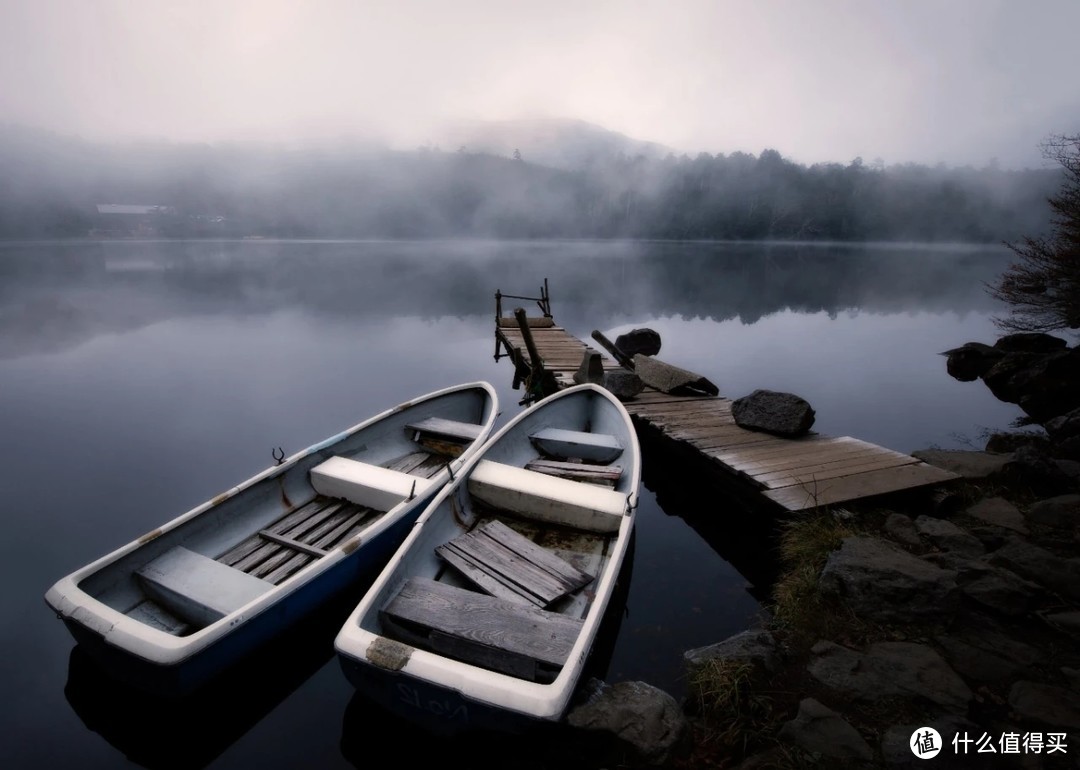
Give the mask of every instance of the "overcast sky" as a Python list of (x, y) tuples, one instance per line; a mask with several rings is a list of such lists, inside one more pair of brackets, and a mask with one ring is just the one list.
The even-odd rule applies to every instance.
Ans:
[(993, 157), (1006, 167), (1041, 164), (1038, 145), (1049, 133), (1080, 132), (1080, 44), (1080, 0), (663, 0), (385, 0), (0, 0), (0, 121), (44, 127), (91, 138), (148, 137), (188, 140), (324, 138), (375, 132), (404, 146), (439, 142), (441, 124), (453, 119), (579, 118), (686, 153), (776, 150), (800, 163), (882, 158), (886, 161), (984, 165)]

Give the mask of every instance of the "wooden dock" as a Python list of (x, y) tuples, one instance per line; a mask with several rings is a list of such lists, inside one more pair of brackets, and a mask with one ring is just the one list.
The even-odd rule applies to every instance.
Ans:
[[(784, 511), (795, 512), (937, 485), (956, 480), (960, 477), (925, 463), (913, 457), (850, 437), (830, 437), (814, 433), (798, 438), (786, 438), (741, 428), (733, 421), (731, 400), (720, 396), (680, 396), (648, 388), (624, 403), (640, 433), (653, 433), (691, 449), (723, 473), (749, 488), (764, 504), (777, 506)], [(548, 377), (558, 389), (574, 385), (574, 375), (588, 350), (596, 350), (558, 326), (548, 314), (543, 319), (530, 319), (529, 330)], [(515, 383), (524, 382), (528, 388), (533, 375), (525, 341), (516, 318), (496, 315), (496, 358), (509, 357), (515, 367)], [(604, 355), (604, 370), (619, 369), (619, 364)]]

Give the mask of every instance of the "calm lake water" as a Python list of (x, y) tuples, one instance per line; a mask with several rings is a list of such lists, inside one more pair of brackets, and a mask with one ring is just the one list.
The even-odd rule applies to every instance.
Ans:
[[(503, 421), (520, 409), (509, 363), (493, 361), (494, 291), (533, 295), (548, 278), (556, 321), (585, 340), (595, 328), (612, 338), (635, 326), (650, 326), (662, 334), (661, 359), (703, 373), (733, 398), (759, 387), (797, 392), (813, 404), (821, 433), (854, 436), (905, 452), (928, 446), (960, 448), (987, 429), (1007, 427), (1019, 410), (995, 400), (983, 386), (949, 379), (939, 352), (970, 340), (992, 341), (997, 307), (984, 290), (1012, 256), (1003, 248), (809, 245), (433, 242), (246, 242), (229, 243), (87, 242), (0, 245), (0, 490), (5, 508), (2, 548), (3, 640), (0, 766), (80, 766), (344, 767), (370, 765), (364, 739), (414, 733), (355, 695), (331, 654), (333, 637), (350, 608), (334, 608), (198, 701), (173, 707), (127, 693), (87, 664), (41, 598), (57, 579), (272, 464), (271, 448), (293, 452), (402, 401), (454, 383), (487, 379), (499, 391)], [(629, 592), (599, 672), (610, 681), (643, 679), (682, 697), (681, 653), (746, 629), (761, 611), (772, 560), (766, 547), (746, 550), (736, 531), (732, 506), (721, 497), (686, 494), (694, 479), (646, 472)], [(396, 758), (448, 762), (468, 746), (416, 738), (396, 743)]]

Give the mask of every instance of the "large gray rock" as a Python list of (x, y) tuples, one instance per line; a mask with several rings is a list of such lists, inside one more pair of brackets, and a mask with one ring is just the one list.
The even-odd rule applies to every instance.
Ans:
[(1080, 558), (1064, 558), (1037, 546), (1022, 540), (1014, 539), (988, 556), (991, 563), (1004, 567), (1021, 576), (1072, 599), (1080, 599)]
[(634, 370), (646, 385), (666, 393), (680, 395), (718, 395), (719, 391), (716, 385), (701, 375), (644, 355), (638, 354), (633, 357)]
[(882, 622), (907, 622), (948, 618), (955, 612), (959, 602), (955, 571), (941, 569), (884, 540), (863, 536), (844, 538), (840, 548), (829, 556), (819, 581), (822, 594), (837, 597), (861, 617)]
[(1006, 399), (1014, 402), (1036, 422), (1044, 423), (1080, 407), (1080, 347), (1047, 353), (1009, 379), (1009, 387), (1020, 395), (1015, 399)]
[(976, 627), (938, 636), (934, 639), (942, 648), (948, 661), (956, 671), (968, 679), (983, 682), (998, 682), (1027, 674), (1039, 661), (1041, 654), (1037, 649), (1009, 637), (1000, 631), (985, 627)]
[(922, 699), (951, 710), (965, 711), (973, 695), (967, 685), (936, 651), (927, 645), (907, 642), (882, 642), (871, 645), (864, 654), (826, 641), (821, 641), (812, 648), (813, 658), (807, 669), (811, 676), (823, 685), (856, 701), (873, 702), (895, 696)]
[(644, 384), (641, 379), (636, 373), (624, 370), (608, 370), (603, 375), (602, 382), (604, 387), (621, 401), (631, 400), (643, 390)]
[(973, 381), (984, 375), (1004, 356), (1005, 352), (988, 345), (976, 342), (969, 342), (959, 347), (943, 352), (947, 359), (947, 371), (949, 375), (960, 381), (966, 382)]
[(609, 732), (627, 744), (648, 764), (665, 765), (683, 746), (688, 733), (688, 721), (679, 705), (671, 695), (644, 682), (632, 681), (605, 686), (587, 702), (574, 708), (568, 715), (567, 720), (572, 727), (587, 730)]
[(986, 608), (1005, 616), (1021, 616), (1032, 610), (1043, 591), (1041, 587), (1020, 577), (1007, 569), (973, 561), (959, 569), (957, 580), (962, 594), (972, 601)]
[(1060, 442), (1080, 435), (1080, 407), (1067, 413), (1054, 418), (1045, 422), (1044, 426), (1051, 439), (1056, 442)]
[(966, 515), (993, 526), (1010, 529), (1022, 534), (1028, 533), (1023, 516), (1015, 505), (1001, 497), (990, 497), (981, 500), (966, 510)]
[(1080, 522), (1080, 494), (1066, 494), (1039, 501), (1031, 505), (1026, 514), (1028, 521), (1034, 524), (1054, 527), (1067, 528)]
[(777, 669), (779, 662), (779, 655), (775, 638), (766, 630), (751, 629), (740, 633), (714, 644), (689, 650), (684, 653), (684, 662), (690, 679), (703, 666), (713, 661), (732, 661), (752, 663), (761, 670), (772, 672)]
[(1010, 453), (1023, 446), (1032, 445), (1038, 447), (1044, 447), (1048, 445), (1048, 440), (1046, 436), (1028, 431), (1019, 432), (1000, 432), (991, 434), (988, 438), (984, 448), (989, 453)]
[(1067, 340), (1040, 332), (1017, 332), (1000, 337), (994, 344), (994, 349), (1006, 352), (1013, 352), (1020, 351), (1036, 353), (1048, 353), (1065, 349), (1067, 345)]
[(1018, 681), (1011, 688), (1008, 699), (1009, 705), (1018, 718), (1025, 722), (1033, 722), (1050, 727), (1080, 730), (1080, 695), (1068, 688), (1028, 681)]
[(985, 550), (981, 542), (975, 537), (949, 521), (920, 514), (914, 521), (914, 525), (918, 533), (929, 540), (935, 547), (969, 557), (981, 556)]
[(800, 702), (797, 716), (783, 725), (778, 734), (778, 740), (798, 747), (807, 752), (830, 758), (869, 761), (873, 755), (871, 748), (857, 731), (837, 713), (812, 698), (805, 698)]
[(912, 456), (938, 468), (955, 473), (967, 479), (977, 480), (989, 478), (1006, 472), (1012, 461), (1013, 454), (993, 454), (981, 451), (928, 449), (913, 452)]
[(796, 394), (759, 389), (748, 395), (735, 400), (732, 404), (732, 414), (736, 424), (743, 428), (785, 436), (796, 436), (806, 434), (815, 422), (815, 413), (809, 403)]
[(658, 332), (649, 328), (636, 328), (628, 332), (620, 335), (615, 339), (615, 344), (627, 357), (632, 357), (637, 354), (642, 354), (648, 356), (655, 356), (661, 350), (661, 338)]
[(918, 533), (910, 517), (900, 513), (894, 512), (889, 514), (884, 524), (884, 531), (892, 539), (905, 545), (913, 547), (919, 547), (923, 545)]
[(1024, 394), (1024, 390), (1014, 383), (1015, 379), (1043, 359), (1043, 354), (1023, 351), (1012, 351), (1007, 353), (995, 362), (993, 366), (980, 376), (984, 383), (999, 400), (1015, 404)]
[(1077, 485), (1071, 474), (1057, 461), (1038, 448), (1031, 446), (1024, 446), (1013, 453), (1013, 460), (1009, 470), (1024, 485), (1040, 494), (1054, 495), (1074, 492)]

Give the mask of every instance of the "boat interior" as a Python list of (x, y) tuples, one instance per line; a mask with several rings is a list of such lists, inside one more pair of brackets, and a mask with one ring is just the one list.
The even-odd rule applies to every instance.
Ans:
[(427, 491), (432, 479), (481, 435), (484, 413), (463, 396), (454, 420), (443, 416), (448, 409), (431, 410), (440, 416), (397, 415), (310, 454), (278, 474), (270, 475), (238, 494), (227, 496), (204, 512), (165, 534), (151, 533), (142, 548), (83, 579), (78, 587), (124, 614), (154, 628), (178, 636), (187, 636), (217, 621), (289, 580)]
[(440, 511), (426, 522), (415, 546), (378, 602), (378, 632), (391, 639), (453, 659), (531, 681), (549, 683), (557, 677), (579, 635), (595, 596), (596, 584), (610, 562), (629, 505), (623, 469), (619, 462), (624, 443), (612, 434), (544, 428), (527, 432), (531, 450), (517, 464), (482, 458), (471, 470), (467, 480), (441, 502)]

